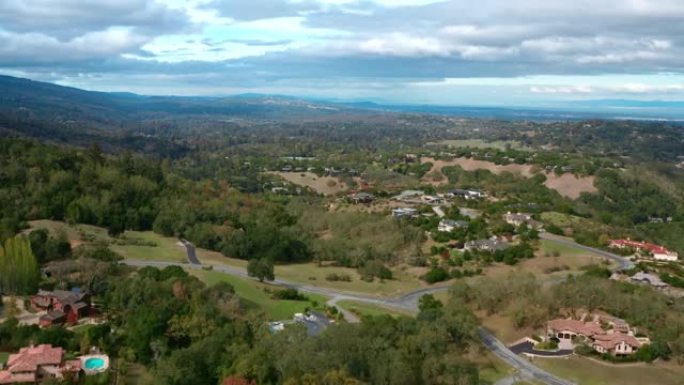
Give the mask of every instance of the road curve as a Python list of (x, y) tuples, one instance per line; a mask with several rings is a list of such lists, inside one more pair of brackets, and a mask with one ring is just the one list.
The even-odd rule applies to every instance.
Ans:
[(605, 257), (613, 261), (618, 263), (618, 267), (612, 270), (629, 270), (635, 267), (634, 263), (625, 257), (603, 250), (579, 244), (568, 238), (546, 232), (544, 232), (540, 234), (540, 238), (546, 240), (558, 243), (567, 246), (586, 251)]
[[(327, 296), (331, 298), (327, 304), (334, 305), (343, 300), (351, 300), (413, 312), (418, 312), (418, 300), (424, 295), (449, 290), (446, 286), (427, 288), (420, 289), (395, 298), (384, 299), (379, 297), (354, 293), (346, 293), (330, 289), (304, 284), (291, 282), (276, 278), (272, 284), (295, 289), (305, 292)], [(537, 367), (527, 360), (515, 354), (502, 342), (484, 328), (479, 328), (479, 335), (484, 345), (497, 356), (512, 367), (518, 370), (520, 378), (535, 379), (549, 385), (576, 385), (571, 382), (553, 375)], [(590, 252), (606, 257), (618, 263), (616, 270), (630, 269), (634, 266), (632, 262), (621, 256), (602, 250), (578, 244), (566, 238), (547, 233), (543, 233), (539, 235), (543, 239)], [(179, 263), (139, 260), (124, 260), (122, 263), (132, 266), (140, 267), (151, 266), (162, 268), (169, 266), (179, 266), (201, 270), (202, 266), (196, 255), (194, 245), (182, 239), (183, 244), (186, 248), (189, 263), (183, 264)], [(213, 270), (240, 277), (249, 278), (247, 273), (244, 269), (225, 265), (212, 265)], [(358, 322), (358, 318), (349, 312), (342, 309), (344, 315), (350, 322)]]

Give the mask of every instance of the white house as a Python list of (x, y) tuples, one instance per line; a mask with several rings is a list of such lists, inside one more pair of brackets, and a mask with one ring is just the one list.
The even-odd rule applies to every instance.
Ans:
[(442, 219), (439, 224), (437, 230), (437, 231), (442, 232), (450, 232), (456, 229), (457, 228), (467, 228), (469, 224), (465, 221), (458, 221), (447, 219)]

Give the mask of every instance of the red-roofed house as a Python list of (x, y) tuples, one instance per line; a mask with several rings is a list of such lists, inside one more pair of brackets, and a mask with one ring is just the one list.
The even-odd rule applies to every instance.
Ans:
[(635, 241), (627, 239), (614, 239), (616, 240), (611, 240), (609, 246), (622, 249), (627, 248), (632, 248), (643, 253), (648, 253), (653, 256), (653, 259), (667, 261), (678, 261), (678, 252), (671, 251), (662, 246), (651, 243)]
[(81, 369), (80, 360), (70, 361), (64, 361), (64, 350), (59, 347), (55, 348), (50, 345), (40, 345), (23, 348), (18, 353), (10, 355), (5, 369), (0, 372), (0, 384), (36, 383), (47, 377), (62, 378), (66, 372), (78, 373)]
[(90, 315), (91, 308), (90, 301), (90, 296), (86, 293), (59, 290), (53, 291), (40, 291), (31, 297), (31, 304), (37, 310), (47, 311), (47, 314), (40, 317), (40, 326), (45, 327), (55, 324), (69, 323), (72, 324), (77, 323), (79, 319)]
[(638, 339), (634, 337), (629, 327), (623, 320), (611, 318), (608, 322), (613, 328), (607, 331), (603, 329), (597, 319), (593, 321), (589, 322), (571, 319), (558, 319), (552, 320), (547, 323), (547, 332), (548, 336), (559, 339), (559, 345), (566, 349), (574, 347), (576, 343), (584, 342), (590, 344), (598, 353), (606, 353), (616, 355), (629, 355), (634, 353), (644, 344), (648, 344), (648, 339), (644, 338)]
[(630, 355), (638, 350), (642, 343), (633, 336), (625, 333), (613, 332), (615, 333), (594, 336), (594, 340), (592, 346), (598, 353), (607, 353), (615, 355)]

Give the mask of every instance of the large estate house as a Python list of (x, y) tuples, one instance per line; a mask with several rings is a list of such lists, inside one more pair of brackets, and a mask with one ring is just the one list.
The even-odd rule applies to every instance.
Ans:
[(50, 291), (45, 291), (41, 290), (35, 295), (31, 296), (31, 304), (33, 308), (39, 311), (46, 311), (47, 313), (40, 317), (39, 325), (43, 327), (64, 323), (75, 324), (83, 317), (89, 316), (91, 312), (90, 296), (89, 294), (76, 291), (66, 291), (62, 290)]
[(64, 360), (65, 351), (62, 348), (49, 345), (39, 345), (22, 348), (18, 353), (10, 355), (5, 368), (0, 371), (0, 384), (10, 384), (39, 383), (48, 378), (55, 378), (59, 379), (63, 378), (66, 373), (73, 373), (77, 374), (80, 372), (82, 365), (80, 360)]
[(594, 317), (593, 321), (589, 321), (570, 319), (558, 319), (552, 320), (547, 323), (547, 335), (552, 338), (557, 338), (559, 341), (559, 346), (566, 349), (573, 348), (578, 344), (584, 343), (590, 346), (596, 351), (600, 353), (621, 356), (630, 355), (634, 353), (642, 346), (651, 342), (646, 338), (638, 338), (634, 336), (634, 332), (624, 320), (614, 319), (603, 320), (610, 326), (606, 331), (601, 324), (599, 317)]
[(531, 214), (523, 213), (515, 213), (509, 212), (505, 214), (504, 213), (503, 218), (507, 223), (512, 225), (518, 227), (524, 224), (531, 228), (538, 229), (543, 227), (542, 223), (533, 219)]
[(626, 248), (631, 248), (641, 253), (646, 253), (651, 255), (655, 260), (666, 261), (678, 261), (678, 253), (670, 250), (662, 246), (650, 243), (635, 241), (628, 239), (616, 239), (610, 241), (609, 246), (613, 248), (625, 249)]

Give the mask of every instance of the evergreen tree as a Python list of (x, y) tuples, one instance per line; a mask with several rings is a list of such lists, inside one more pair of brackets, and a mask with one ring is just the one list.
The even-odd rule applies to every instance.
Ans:
[(36, 259), (32, 251), (29, 239), (23, 236), (18, 236), (10, 238), (5, 242), (4, 247), (0, 247), (0, 292), (15, 294), (22, 294), (33, 293), (37, 289), (39, 278), (39, 267)]

